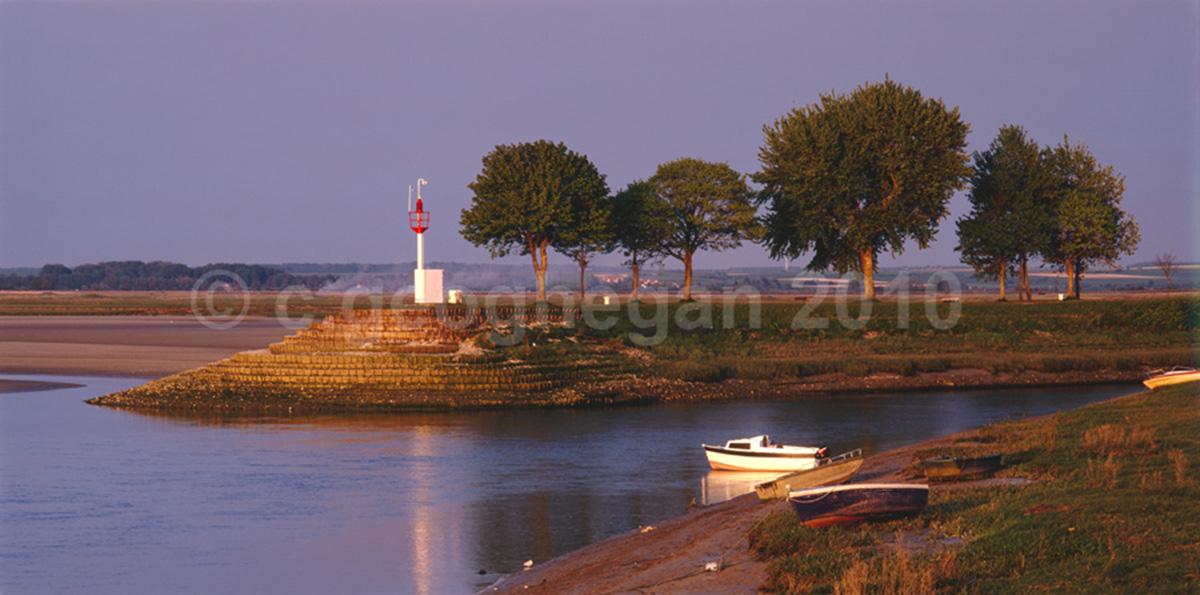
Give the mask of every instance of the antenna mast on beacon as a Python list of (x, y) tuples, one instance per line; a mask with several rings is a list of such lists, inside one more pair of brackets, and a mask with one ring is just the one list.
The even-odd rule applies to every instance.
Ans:
[(417, 267), (414, 272), (414, 302), (420, 304), (439, 304), (444, 302), (442, 288), (443, 271), (439, 269), (424, 269), (424, 233), (430, 226), (430, 213), (423, 209), (423, 202), (421, 194), (421, 186), (428, 184), (423, 178), (419, 178), (417, 184), (417, 196), (416, 211), (412, 211), (412, 186), (409, 187), (409, 219), (410, 227), (417, 235)]

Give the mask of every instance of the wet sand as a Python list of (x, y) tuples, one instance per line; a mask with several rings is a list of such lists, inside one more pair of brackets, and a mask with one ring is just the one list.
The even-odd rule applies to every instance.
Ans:
[(37, 381), (6, 379), (0, 378), (0, 394), (15, 392), (29, 392), (55, 390), (66, 388), (76, 388), (84, 385), (69, 383)]
[(42, 317), (0, 316), (0, 373), (23, 374), (90, 375), (159, 378), (226, 358), (240, 351), (262, 348), (296, 331), (282, 326), (277, 319), (248, 317), (231, 329), (212, 329), (191, 316), (64, 316)]

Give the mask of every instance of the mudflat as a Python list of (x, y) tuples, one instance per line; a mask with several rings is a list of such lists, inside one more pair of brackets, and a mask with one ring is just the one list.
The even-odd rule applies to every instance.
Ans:
[(261, 348), (297, 331), (272, 318), (247, 317), (230, 328), (215, 328), (192, 316), (58, 316), (48, 317), (0, 316), (0, 373), (19, 374), (69, 374), (159, 378), (221, 360), (241, 351)]

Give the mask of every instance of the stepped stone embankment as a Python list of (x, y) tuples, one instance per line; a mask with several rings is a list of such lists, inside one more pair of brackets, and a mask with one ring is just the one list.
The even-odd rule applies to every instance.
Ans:
[(390, 410), (572, 406), (633, 400), (637, 398), (605, 388), (604, 380), (621, 372), (624, 356), (598, 348), (584, 358), (536, 352), (523, 361), (506, 351), (480, 348), (478, 339), (494, 330), (479, 313), (458, 309), (451, 318), (427, 308), (396, 310), (362, 310), (331, 316), (264, 349), (242, 352), (224, 360), (89, 401), (97, 405), (138, 408), (216, 410), (329, 410), (333, 409)]

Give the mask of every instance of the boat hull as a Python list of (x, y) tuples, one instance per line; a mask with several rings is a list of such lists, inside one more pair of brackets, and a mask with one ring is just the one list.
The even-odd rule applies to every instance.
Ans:
[(804, 469), (810, 469), (816, 466), (818, 460), (813, 454), (773, 453), (754, 451), (735, 451), (716, 446), (704, 445), (705, 453), (712, 469), (717, 470), (742, 471), (792, 471)]
[(755, 491), (760, 500), (771, 500), (785, 498), (791, 491), (806, 488), (842, 484), (855, 475), (865, 460), (861, 457), (820, 466), (810, 469), (792, 472), (755, 486)]
[(980, 457), (943, 457), (922, 460), (921, 464), (925, 477), (932, 481), (953, 481), (980, 477), (996, 471), (1000, 468), (1002, 455), (998, 453)]
[(1155, 376), (1142, 381), (1144, 385), (1152, 389), (1165, 386), (1200, 380), (1200, 371), (1190, 371), (1192, 372), (1175, 373), (1171, 373)]
[(927, 505), (929, 489), (928, 485), (918, 484), (851, 484), (803, 489), (791, 492), (788, 498), (790, 504), (802, 523), (811, 527), (821, 527), (835, 525), (851, 525), (866, 521), (884, 520), (917, 514)]

